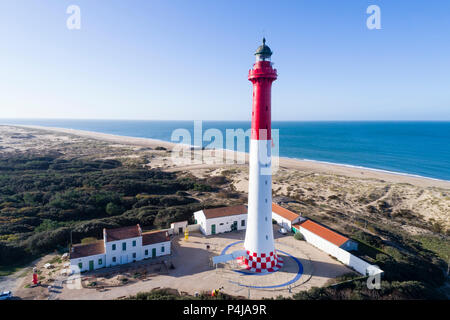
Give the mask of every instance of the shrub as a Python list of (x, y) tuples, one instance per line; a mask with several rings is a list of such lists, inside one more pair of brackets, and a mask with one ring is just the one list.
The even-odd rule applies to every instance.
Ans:
[(294, 238), (297, 240), (304, 240), (304, 236), (299, 232), (297, 232), (294, 234)]

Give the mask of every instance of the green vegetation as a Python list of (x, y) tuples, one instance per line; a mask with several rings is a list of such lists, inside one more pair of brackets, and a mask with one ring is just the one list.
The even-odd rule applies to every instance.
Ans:
[(417, 281), (406, 281), (402, 282), (396, 281), (391, 282), (387, 281), (381, 281), (381, 290), (367, 289), (366, 280), (361, 280), (359, 281), (348, 282), (337, 287), (321, 287), (323, 288), (314, 287), (307, 291), (300, 292), (294, 295), (294, 299), (305, 300), (345, 300), (349, 299), (354, 300), (388, 300), (421, 299), (443, 299), (436, 291), (425, 284)]
[(201, 292), (197, 297), (186, 294), (180, 294), (177, 290), (173, 289), (157, 289), (150, 292), (142, 292), (135, 294), (137, 295), (127, 297), (125, 300), (233, 300), (237, 298), (220, 292), (218, 294), (216, 297), (212, 297), (208, 292)]
[(422, 247), (426, 249), (434, 252), (445, 261), (449, 262), (450, 258), (450, 244), (449, 240), (443, 237), (437, 236), (431, 236), (421, 235), (419, 236), (414, 236), (414, 239), (421, 243)]
[(44, 254), (58, 250), (66, 250), (72, 233), (73, 244), (87, 237), (96, 238), (101, 236), (103, 228), (112, 228), (139, 223), (147, 229), (169, 227), (171, 220), (190, 220), (193, 212), (202, 208), (201, 204), (195, 199), (189, 196), (189, 191), (216, 191), (216, 189), (195, 178), (179, 178), (176, 174), (140, 168), (126, 167), (116, 160), (99, 160), (63, 159), (60, 154), (40, 156), (18, 154), (0, 157), (0, 273), (8, 274), (16, 270), (12, 265), (19, 265)]
[(303, 235), (299, 232), (297, 232), (294, 234), (294, 238), (297, 240), (304, 240), (304, 239)]

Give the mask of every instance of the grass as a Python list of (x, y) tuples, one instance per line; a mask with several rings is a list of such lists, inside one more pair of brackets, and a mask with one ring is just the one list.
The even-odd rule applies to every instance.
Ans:
[(358, 249), (357, 251), (358, 255), (364, 255), (373, 258), (371, 259), (375, 259), (377, 254), (380, 253), (386, 254), (384, 251), (369, 244), (364, 242), (363, 241), (358, 239), (352, 238), (352, 240), (358, 243)]
[(27, 267), (33, 260), (37, 258), (38, 257), (34, 256), (26, 260), (17, 262), (11, 265), (0, 265), (0, 277), (8, 276), (17, 272)]
[(417, 235), (413, 237), (413, 238), (422, 244), (423, 248), (427, 249), (435, 253), (445, 261), (449, 261), (450, 257), (450, 244), (448, 240), (447, 239), (429, 235)]
[(1, 277), (5, 276), (8, 276), (18, 271), (19, 271), (25, 267), (25, 265), (16, 265), (12, 266), (0, 266), (0, 275)]

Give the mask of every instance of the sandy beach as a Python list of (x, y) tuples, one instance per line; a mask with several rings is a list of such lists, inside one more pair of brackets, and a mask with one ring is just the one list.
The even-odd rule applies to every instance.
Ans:
[[(450, 181), (441, 180), (404, 174), (364, 168), (351, 167), (343, 165), (303, 160), (286, 158), (281, 157), (279, 163), (281, 168), (312, 171), (340, 175), (344, 175), (350, 177), (382, 180), (386, 182), (397, 183), (406, 183), (422, 187), (436, 187), (450, 189)], [(112, 143), (153, 148), (160, 146), (170, 149), (176, 145), (175, 143), (154, 139), (122, 136), (89, 131), (62, 128), (25, 125), (19, 126), (20, 127), (44, 130), (75, 135), (77, 136), (105, 141)], [(193, 168), (199, 168), (199, 165), (192, 165)], [(227, 150), (228, 153), (236, 154), (237, 153)], [(207, 167), (207, 164), (203, 164), (202, 167)]]

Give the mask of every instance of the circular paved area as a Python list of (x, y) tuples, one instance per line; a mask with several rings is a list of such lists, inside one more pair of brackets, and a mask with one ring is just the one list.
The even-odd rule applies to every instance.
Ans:
[[(278, 243), (276, 244), (277, 254), (283, 259), (284, 263), (282, 268), (274, 272), (268, 273), (252, 273), (243, 268), (239, 262), (235, 260), (225, 264), (223, 270), (223, 276), (227, 278), (230, 283), (246, 288), (257, 289), (280, 289), (284, 287), (293, 287), (304, 281), (299, 281), (304, 277), (303, 272), (304, 271), (303, 264), (309, 259), (293, 248), (286, 246), (282, 246)], [(230, 243), (222, 250), (221, 254), (228, 254), (234, 251), (244, 249), (243, 244), (243, 240)]]

